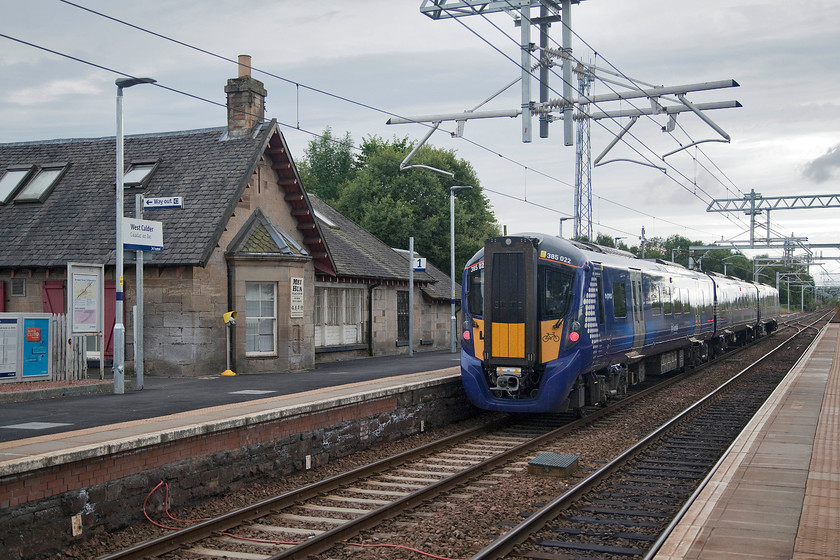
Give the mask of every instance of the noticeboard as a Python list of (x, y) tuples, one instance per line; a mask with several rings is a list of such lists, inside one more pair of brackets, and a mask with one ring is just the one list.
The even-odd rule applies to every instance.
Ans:
[(74, 263), (68, 263), (67, 277), (70, 288), (67, 314), (71, 334), (86, 334), (101, 333), (103, 329), (104, 315), (104, 266)]
[(30, 381), (48, 379), (51, 374), (52, 363), (51, 355), (54, 350), (50, 335), (52, 320), (51, 314), (39, 313), (0, 313), (0, 382)]
[(18, 340), (19, 336), (18, 329), (18, 318), (14, 317), (0, 317), (0, 379), (13, 378), (17, 376), (18, 358)]

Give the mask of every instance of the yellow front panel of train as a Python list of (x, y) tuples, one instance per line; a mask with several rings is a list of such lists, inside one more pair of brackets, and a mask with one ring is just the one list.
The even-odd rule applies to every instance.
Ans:
[(558, 358), (561, 344), (563, 328), (563, 321), (550, 320), (540, 322), (540, 330), (539, 334), (541, 342), (540, 345), (540, 362), (544, 363)]
[(485, 350), (484, 345), (484, 319), (473, 319), (473, 325), (472, 338), (474, 346), (474, 355), (479, 358), (482, 358)]
[(491, 356), (498, 358), (525, 358), (525, 323), (497, 323), (493, 322), (492, 327)]

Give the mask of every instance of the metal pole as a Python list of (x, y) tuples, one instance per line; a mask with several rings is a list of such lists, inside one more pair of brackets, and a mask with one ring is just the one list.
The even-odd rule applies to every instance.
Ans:
[(116, 213), (116, 259), (115, 278), (116, 282), (115, 297), (115, 324), (113, 332), (113, 356), (114, 394), (121, 394), (125, 393), (124, 380), (125, 354), (125, 327), (123, 321), (124, 289), (123, 271), (124, 273), (124, 254), (122, 232), (122, 226), (124, 214), (124, 149), (123, 126), (123, 89), (135, 85), (156, 82), (151, 78), (119, 78), (114, 82), (117, 87), (116, 106), (116, 179), (115, 183)]
[(456, 300), (455, 285), (455, 249), (454, 238), (455, 234), (454, 221), (454, 209), (455, 191), (463, 189), (469, 189), (473, 187), (469, 186), (452, 186), (450, 190), (450, 250), (451, 263), (450, 269), (451, 291), (451, 352), (454, 353), (457, 351), (456, 327), (456, 317), (455, 304)]
[[(571, 0), (562, 0), (561, 9), (562, 31), (562, 51), (570, 56), (572, 52), (571, 13)], [(572, 99), (572, 62), (570, 57), (563, 60), (563, 99), (569, 103)], [(564, 132), (564, 145), (569, 146), (574, 144), (573, 131), (573, 110), (570, 104), (563, 110)], [(583, 234), (582, 230), (579, 234)]]
[[(144, 282), (144, 256), (143, 251), (139, 250), (136, 253), (135, 277), (136, 275), (136, 307), (137, 311), (135, 315), (135, 360), (136, 382), (135, 390), (139, 390), (143, 389), (144, 383)], [(135, 216), (139, 219), (143, 219), (143, 198), (142, 194), (135, 194)]]
[(522, 143), (530, 143), (532, 138), (531, 123), (532, 116), (531, 109), (531, 75), (530, 71), (531, 63), (531, 44), (530, 37), (531, 29), (530, 6), (527, 5), (520, 8), (521, 20), (521, 75), (522, 79), (521, 88), (522, 130)]
[(124, 301), (123, 282), (123, 249), (122, 226), (124, 211), (123, 176), (124, 172), (123, 151), (123, 88), (118, 84), (116, 102), (117, 111), (116, 118), (116, 211), (116, 259), (115, 278), (116, 282), (115, 323), (113, 334), (113, 371), (114, 383), (113, 392), (117, 394), (124, 394), (124, 351), (125, 329), (123, 322), (123, 305)]
[[(540, 103), (546, 103), (549, 99), (549, 82), (550, 70), (547, 62), (548, 58), (546, 52), (549, 47), (549, 35), (550, 23), (544, 20), (550, 15), (547, 7), (543, 3), (540, 7), (540, 17), (544, 19), (540, 24), (540, 52), (541, 62), (539, 75), (540, 77), (539, 89)], [(540, 115), (539, 120), (539, 132), (540, 138), (549, 138), (549, 124), (548, 115)], [(562, 220), (561, 223), (561, 233), (560, 237), (562, 238)]]
[(455, 279), (454, 281), (455, 269), (454, 238), (454, 209), (455, 189), (453, 186), (450, 190), (450, 252), (451, 262), (450, 271), (451, 289), (450, 293), (451, 301), (451, 335), (450, 339), (451, 343), (450, 353), (455, 353), (457, 344), (456, 337), (455, 293)]
[(414, 254), (414, 237), (410, 237), (409, 240), (409, 321), (408, 319), (409, 327), (408, 337), (409, 347), (409, 356), (413, 357), (413, 338), (414, 316), (414, 268), (413, 264)]

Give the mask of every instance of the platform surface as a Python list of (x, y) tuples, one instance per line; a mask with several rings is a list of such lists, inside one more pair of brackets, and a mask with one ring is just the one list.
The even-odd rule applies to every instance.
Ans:
[(309, 372), (193, 378), (147, 379), (143, 390), (118, 394), (95, 394), (3, 404), (0, 419), (0, 472), (8, 475), (88, 457), (151, 445), (170, 439), (343, 406), (366, 399), (382, 398), (399, 392), (406, 386), (419, 387), (459, 378), (458, 354), (436, 352), (432, 353), (355, 360), (322, 365)]
[(741, 434), (704, 489), (655, 557), (659, 560), (778, 559), (814, 560), (840, 557), (840, 324), (830, 323)]

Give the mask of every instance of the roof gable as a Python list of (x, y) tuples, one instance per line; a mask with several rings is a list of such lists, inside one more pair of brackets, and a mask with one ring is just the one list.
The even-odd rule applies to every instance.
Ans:
[(313, 258), (315, 269), (319, 273), (331, 276), (337, 276), (336, 266), (327, 248), (321, 227), (315, 217), (312, 205), (308, 195), (303, 188), (297, 169), (291, 158), (289, 149), (284, 137), (277, 130), (269, 140), (266, 151), (271, 161), (271, 165), (278, 177), (278, 186), (284, 190), (284, 199), (292, 208), (291, 213), (297, 222), (297, 229), (303, 234), (304, 242)]
[(236, 255), (249, 254), (287, 256), (308, 256), (306, 250), (296, 243), (293, 238), (279, 228), (258, 208), (252, 214), (233, 239), (227, 249), (227, 253)]

